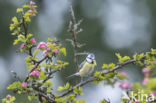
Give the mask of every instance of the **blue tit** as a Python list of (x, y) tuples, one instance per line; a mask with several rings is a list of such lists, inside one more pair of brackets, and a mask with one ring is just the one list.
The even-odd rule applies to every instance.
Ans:
[(79, 72), (78, 72), (67, 77), (68, 78), (75, 76), (86, 77), (90, 75), (94, 70), (94, 69), (97, 64), (96, 65), (95, 55), (92, 53), (91, 53), (86, 57), (85, 61), (80, 64), (79, 68)]

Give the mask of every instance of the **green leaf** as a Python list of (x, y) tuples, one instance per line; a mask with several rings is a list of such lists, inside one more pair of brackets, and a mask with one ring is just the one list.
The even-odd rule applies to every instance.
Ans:
[(125, 56), (123, 57), (118, 53), (114, 54), (118, 57), (118, 64), (121, 64), (125, 62), (126, 61), (130, 60), (130, 57), (129, 56)]
[(156, 55), (156, 49), (151, 48), (151, 53), (152, 55)]
[(33, 54), (33, 56), (34, 58), (39, 51), (39, 49), (36, 49)]
[(29, 101), (32, 101), (34, 97), (33, 95), (29, 95), (28, 98)]
[(23, 8), (30, 8), (30, 5), (23, 5)]
[(22, 12), (23, 12), (23, 8), (17, 8), (17, 12), (16, 10), (17, 13)]
[(13, 45), (16, 45), (21, 41), (17, 39), (15, 41), (14, 39)]
[(112, 69), (116, 66), (115, 65), (114, 63), (109, 63), (111, 64), (103, 64), (102, 69)]
[(34, 35), (30, 33), (28, 34), (27, 34), (26, 38), (27, 36), (27, 40), (28, 39), (32, 37)]
[(26, 39), (24, 35), (18, 35), (18, 40), (22, 42), (26, 42)]
[(60, 91), (66, 90), (70, 88), (70, 83), (69, 85), (68, 81), (64, 87), (60, 86), (59, 86), (57, 90)]
[(12, 90), (17, 89), (18, 87), (18, 89), (22, 87), (21, 85), (23, 84), (19, 81), (15, 81), (15, 82), (8, 86), (7, 89)]
[(50, 87), (48, 87), (47, 90), (48, 94), (49, 93), (52, 91)]
[(53, 85), (52, 81), (49, 80), (45, 82), (45, 86), (49, 86), (49, 87)]
[(108, 103), (104, 100), (101, 100), (100, 103)]
[(15, 27), (17, 27), (13, 24), (10, 24), (10, 25), (9, 29), (10, 27), (10, 31), (14, 30)]
[(46, 41), (51, 42), (53, 41), (52, 38), (47, 38), (49, 39)]
[(12, 20), (13, 22), (18, 23), (18, 21), (17, 17), (13, 17)]
[(65, 57), (66, 55), (66, 49), (64, 48), (62, 48), (59, 50), (61, 54), (62, 53)]
[(46, 78), (46, 75), (44, 71), (42, 69), (40, 72), (40, 78), (38, 79), (43, 80), (47, 79)]
[(148, 88), (154, 91), (156, 91), (156, 78), (150, 78), (146, 85), (147, 87)]
[(143, 88), (141, 84), (139, 83), (134, 83), (132, 87), (133, 87), (134, 90), (142, 90)]
[(61, 86), (59, 86), (57, 90), (60, 91), (66, 90), (65, 89), (65, 88)]

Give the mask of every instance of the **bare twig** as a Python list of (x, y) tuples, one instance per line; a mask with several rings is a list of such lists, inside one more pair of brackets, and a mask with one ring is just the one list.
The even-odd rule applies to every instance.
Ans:
[(77, 52), (77, 49), (82, 47), (84, 45), (79, 44), (77, 41), (77, 34), (83, 31), (81, 30), (83, 29), (79, 29), (78, 26), (81, 24), (82, 20), (79, 20), (77, 23), (74, 12), (72, 5), (70, 5), (70, 11), (72, 19), (69, 23), (69, 27), (68, 31), (71, 32), (72, 36), (72, 41), (71, 39), (67, 39), (67, 41), (69, 41), (73, 47), (74, 49), (74, 61), (76, 68), (76, 72), (78, 72), (78, 57), (76, 56)]

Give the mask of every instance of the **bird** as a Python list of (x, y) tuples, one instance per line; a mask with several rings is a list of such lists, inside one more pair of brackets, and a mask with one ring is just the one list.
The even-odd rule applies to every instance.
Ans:
[(89, 53), (85, 60), (80, 64), (78, 69), (80, 70), (78, 72), (71, 75), (66, 78), (70, 78), (74, 76), (87, 77), (93, 73), (94, 69), (97, 64), (96, 65), (95, 55), (93, 53)]

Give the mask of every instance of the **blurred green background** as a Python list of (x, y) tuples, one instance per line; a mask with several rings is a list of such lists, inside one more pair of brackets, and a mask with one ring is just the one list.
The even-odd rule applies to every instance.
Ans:
[[(136, 52), (143, 52), (148, 51), (152, 48), (156, 48), (156, 5), (156, 0), (72, 0), (73, 5), (77, 19), (83, 19), (81, 27), (83, 28), (83, 32), (78, 35), (78, 42), (87, 44), (83, 48), (79, 49), (80, 52), (84, 51), (91, 52), (95, 53), (98, 66), (97, 68), (101, 67), (103, 63), (117, 62), (115, 55), (116, 51), (123, 55), (127, 55), (132, 56)], [(28, 30), (33, 33), (37, 39), (37, 41), (43, 41), (50, 37), (54, 38), (55, 36), (67, 49), (67, 57), (63, 59), (67, 61), (71, 64), (60, 73), (56, 74), (53, 80), (54, 82), (54, 91), (58, 85), (62, 85), (68, 81), (74, 85), (76, 78), (74, 78), (66, 81), (65, 77), (75, 72), (73, 65), (73, 51), (72, 46), (64, 40), (72, 37), (67, 31), (70, 18), (69, 7), (69, 3), (65, 0), (34, 0), (38, 6), (38, 15), (33, 20)], [(0, 0), (0, 99), (4, 98), (6, 94), (13, 92), (6, 90), (6, 86), (15, 81), (10, 72), (12, 70), (18, 73), (18, 75), (23, 79), (27, 72), (24, 61), (25, 54), (16, 53), (17, 46), (12, 47), (13, 40), (14, 38), (10, 35), (9, 26), (12, 17), (17, 15), (16, 12), (16, 8), (20, 7), (24, 4), (29, 2), (29, 0)], [(119, 103), (122, 90), (118, 89), (118, 84), (116, 84), (114, 88), (107, 86), (103, 83), (99, 85), (89, 84), (84, 87), (84, 96), (80, 98), (87, 100), (87, 103), (96, 103), (103, 98), (107, 99), (108, 97), (111, 101), (111, 103)], [(141, 72), (141, 68), (133, 65), (124, 67), (123, 71), (127, 72), (130, 78), (129, 81), (132, 82), (142, 82), (143, 76)], [(17, 103), (28, 103), (25, 96), (18, 96)], [(79, 58), (79, 63), (81, 63), (85, 57), (83, 56)]]

